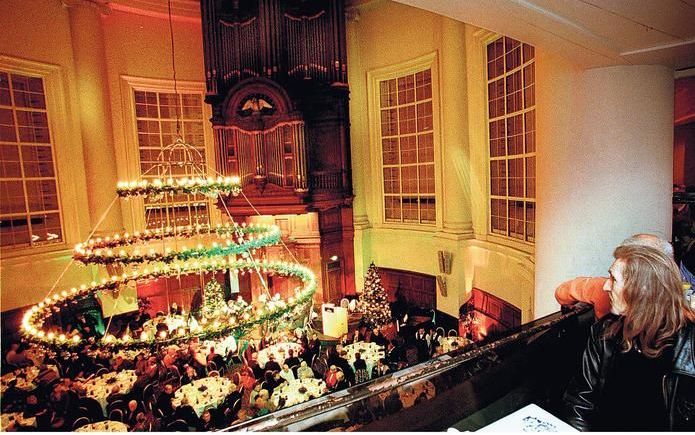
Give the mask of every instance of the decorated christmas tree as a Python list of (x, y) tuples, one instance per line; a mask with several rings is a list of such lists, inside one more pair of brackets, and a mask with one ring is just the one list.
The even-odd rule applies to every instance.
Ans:
[(204, 288), (204, 302), (202, 312), (205, 317), (209, 318), (216, 317), (225, 310), (226, 306), (224, 298), (224, 292), (220, 284), (214, 279), (213, 279), (207, 283)]
[(378, 270), (374, 263), (372, 262), (365, 277), (364, 288), (359, 298), (360, 306), (364, 314), (363, 320), (371, 327), (380, 327), (391, 320), (391, 313), (386, 291), (382, 285)]

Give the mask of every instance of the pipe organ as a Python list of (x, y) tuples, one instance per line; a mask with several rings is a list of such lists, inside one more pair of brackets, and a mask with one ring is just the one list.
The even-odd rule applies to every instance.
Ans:
[(338, 280), (332, 268), (330, 283), (324, 280), (323, 285), (338, 288), (324, 289), (324, 300), (354, 292), (352, 198), (346, 53), (344, 0), (201, 0), (201, 9), (207, 93), (206, 102), (212, 106), (217, 170), (226, 175), (238, 175), (242, 181), (244, 196), (227, 199), (226, 206), (234, 216), (243, 217), (259, 212), (266, 215), (318, 212), (322, 259), (339, 256), (342, 266)]

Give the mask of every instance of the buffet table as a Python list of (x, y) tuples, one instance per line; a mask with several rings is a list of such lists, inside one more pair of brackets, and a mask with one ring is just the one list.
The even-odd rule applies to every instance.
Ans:
[(288, 407), (305, 402), (314, 398), (324, 395), (327, 390), (325, 382), (321, 380), (313, 378), (308, 378), (304, 379), (298, 379), (292, 380), (276, 388), (271, 397), (271, 402), (277, 410), (281, 397), (285, 399), (285, 404), (281, 407)]
[(181, 406), (183, 398), (186, 397), (189, 405), (193, 408), (197, 415), (200, 417), (206, 409), (218, 407), (225, 399), (229, 394), (237, 390), (237, 386), (228, 379), (219, 377), (208, 377), (201, 379), (195, 380), (191, 383), (183, 386), (176, 391), (171, 404), (176, 408)]
[(270, 346), (259, 351), (257, 357), (257, 361), (260, 367), (264, 368), (266, 363), (269, 361), (269, 355), (273, 355), (276, 362), (282, 366), (283, 362), (289, 355), (289, 350), (292, 349), (294, 353), (294, 356), (299, 356), (302, 351), (302, 347), (300, 344), (291, 342), (286, 342), (284, 343), (280, 343)]
[(107, 397), (111, 392), (115, 385), (119, 385), (121, 394), (128, 394), (137, 380), (137, 376), (134, 370), (123, 370), (119, 372), (111, 372), (98, 376), (87, 381), (84, 384), (86, 395), (93, 398), (99, 402), (105, 415), (106, 414), (107, 402)]
[(350, 363), (354, 371), (355, 354), (360, 353), (361, 359), (365, 361), (369, 378), (371, 379), (372, 369), (377, 363), (379, 359), (385, 357), (385, 352), (382, 346), (377, 345), (376, 343), (362, 342), (361, 341), (357, 343), (346, 345), (342, 348), (347, 352), (346, 359)]
[(73, 431), (78, 432), (128, 432), (128, 426), (120, 421), (107, 420), (99, 422), (85, 425), (80, 427)]

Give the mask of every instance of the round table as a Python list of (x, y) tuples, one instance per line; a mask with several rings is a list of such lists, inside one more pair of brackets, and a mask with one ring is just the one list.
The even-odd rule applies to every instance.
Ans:
[(106, 420), (100, 422), (84, 425), (73, 431), (78, 432), (128, 432), (128, 426), (120, 421)]
[(147, 332), (151, 336), (156, 333), (156, 325), (162, 322), (166, 324), (168, 328), (169, 332), (174, 331), (180, 328), (188, 328), (188, 323), (185, 317), (181, 315), (169, 315), (167, 316), (162, 316), (156, 317), (147, 321), (143, 325), (143, 331)]
[(207, 355), (208, 350), (209, 352), (210, 347), (214, 347), (216, 353), (220, 355), (225, 356), (231, 351), (237, 351), (237, 344), (233, 334), (225, 338), (216, 340), (207, 340), (200, 343), (200, 347), (201, 347)]
[(269, 361), (269, 355), (273, 355), (276, 362), (282, 366), (285, 359), (289, 357), (289, 350), (292, 349), (294, 353), (294, 356), (298, 357), (302, 351), (302, 347), (300, 344), (291, 342), (286, 342), (284, 343), (280, 343), (270, 346), (259, 351), (257, 357), (257, 361), (260, 367), (264, 368), (266, 363)]
[(464, 337), (454, 336), (448, 337), (442, 337), (440, 340), (440, 344), (444, 353), (447, 353), (461, 348), (471, 343), (471, 341)]
[(382, 346), (377, 345), (376, 343), (364, 342), (361, 341), (353, 344), (346, 345), (342, 348), (347, 352), (346, 359), (352, 365), (354, 371), (355, 354), (359, 352), (361, 359), (365, 361), (369, 378), (371, 379), (372, 369), (377, 363), (379, 359), (385, 357), (385, 352)]
[(310, 378), (304, 379), (295, 379), (283, 384), (275, 389), (271, 397), (272, 404), (277, 408), (279, 403), (280, 397), (285, 397), (285, 402), (283, 407), (288, 407), (305, 402), (310, 400), (310, 395), (316, 398), (325, 394), (326, 386), (325, 382), (319, 379)]
[[(0, 394), (4, 394), (9, 389), (11, 382), (16, 381), (13, 387), (26, 392), (31, 391), (37, 388), (36, 379), (40, 372), (40, 368), (37, 366), (28, 366), (3, 375), (0, 379)], [(53, 365), (47, 365), (46, 367), (57, 372), (57, 368)]]
[(107, 402), (107, 397), (111, 392), (115, 385), (119, 385), (121, 394), (128, 394), (137, 380), (137, 376), (134, 370), (123, 370), (119, 372), (111, 372), (98, 376), (87, 381), (84, 384), (86, 395), (95, 399), (99, 402), (102, 407), (104, 414), (106, 414)]
[(14, 413), (2, 413), (0, 417), (0, 427), (3, 432), (6, 432), (10, 425), (13, 422), (22, 427), (36, 427), (36, 417), (23, 418), (23, 412), (16, 412)]
[(172, 405), (176, 408), (181, 406), (183, 398), (186, 397), (189, 405), (193, 408), (197, 415), (200, 417), (206, 409), (218, 407), (225, 399), (229, 394), (238, 389), (236, 385), (228, 379), (223, 377), (207, 377), (201, 379), (195, 380), (191, 383), (183, 386), (176, 391), (172, 400)]

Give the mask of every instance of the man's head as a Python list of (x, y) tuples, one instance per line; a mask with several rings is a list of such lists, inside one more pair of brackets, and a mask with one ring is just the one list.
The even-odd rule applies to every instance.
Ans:
[(170, 384), (166, 384), (164, 388), (164, 392), (167, 394), (172, 394), (173, 392), (173, 386)]
[(120, 386), (118, 385), (114, 385), (111, 391), (112, 394), (118, 394), (120, 391)]
[(695, 318), (692, 312), (685, 304), (682, 292), (682, 283), (678, 267), (670, 256), (661, 249), (645, 245), (620, 245), (614, 252), (615, 260), (609, 269), (610, 277), (603, 289), (609, 293), (613, 313), (625, 316), (623, 321), (621, 330), (611, 329), (609, 335), (622, 334), (624, 348), (631, 349), (636, 339), (640, 341), (640, 349), (646, 356), (653, 357), (659, 355), (669, 339), (685, 324), (687, 318)]
[(26, 403), (29, 405), (36, 405), (38, 402), (37, 397), (34, 395), (28, 395), (26, 399)]
[(674, 258), (674, 253), (673, 246), (667, 241), (653, 234), (645, 233), (639, 233), (633, 235), (622, 242), (619, 246), (648, 246), (661, 251), (671, 258)]
[(307, 367), (307, 365), (306, 361), (301, 361), (300, 365), (302, 366), (300, 367)]
[(137, 408), (137, 401), (133, 400), (130, 400), (128, 403), (128, 409), (131, 411), (129, 412), (134, 412)]

